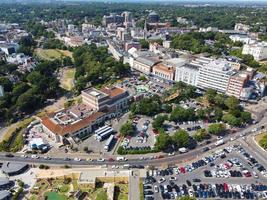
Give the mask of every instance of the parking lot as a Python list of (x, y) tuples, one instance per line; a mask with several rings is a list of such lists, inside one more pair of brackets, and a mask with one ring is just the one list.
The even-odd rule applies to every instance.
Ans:
[(133, 124), (135, 125), (136, 129), (136, 130), (134, 135), (130, 137), (126, 137), (122, 142), (122, 146), (126, 149), (136, 149), (149, 148), (153, 148), (156, 140), (155, 135), (153, 131), (152, 124), (152, 118), (143, 116), (141, 117), (138, 116), (133, 119)]
[(145, 199), (177, 199), (177, 197), (187, 195), (198, 198), (219, 198), (242, 199), (250, 199), (267, 198), (267, 172), (265, 168), (251, 153), (246, 151), (241, 145), (234, 145), (226, 148), (218, 150), (192, 163), (182, 166), (176, 166), (163, 169), (147, 170), (147, 177), (143, 180)]

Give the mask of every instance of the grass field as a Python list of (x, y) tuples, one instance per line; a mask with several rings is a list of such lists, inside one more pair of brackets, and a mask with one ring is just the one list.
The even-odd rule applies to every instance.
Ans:
[(38, 48), (40, 49), (36, 49), (35, 54), (36, 52), (37, 57), (41, 58), (39, 59), (48, 60), (52, 60), (60, 58), (67, 57), (67, 56), (72, 58), (72, 54), (71, 52), (66, 50), (50, 49), (42, 49)]
[(266, 135), (267, 135), (267, 132), (261, 134), (259, 134), (255, 136), (255, 139), (258, 144), (260, 140)]
[(62, 71), (60, 79), (60, 84), (63, 89), (70, 91), (74, 86), (74, 82), (73, 84), (75, 72), (75, 68), (64, 68)]

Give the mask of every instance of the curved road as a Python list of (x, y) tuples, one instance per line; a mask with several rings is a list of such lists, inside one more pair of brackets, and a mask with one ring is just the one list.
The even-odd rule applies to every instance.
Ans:
[[(11, 161), (23, 163), (34, 164), (60, 165), (80, 166), (107, 165), (122, 165), (126, 164), (133, 165), (143, 165), (141, 166), (152, 165), (156, 166), (158, 165), (167, 164), (171, 165), (191, 160), (203, 154), (203, 147), (210, 147), (212, 150), (215, 146), (216, 138), (214, 138), (210, 144), (206, 145), (199, 145), (194, 149), (186, 153), (182, 154), (177, 154), (173, 156), (167, 156), (165, 153), (163, 158), (147, 159), (143, 160), (126, 157), (129, 159), (126, 161), (113, 161), (105, 160), (104, 162), (96, 161), (89, 161), (83, 160), (79, 161), (69, 160), (64, 160), (64, 158), (58, 158), (54, 157), (49, 160), (42, 157), (36, 159), (30, 158), (30, 154), (28, 158), (21, 157), (21, 154), (14, 154), (13, 153), (14, 157), (6, 157), (5, 153), (0, 153), (0, 161)], [(259, 126), (267, 124), (267, 119), (265, 115), (265, 108), (264, 111), (260, 112), (258, 116), (256, 116), (260, 118), (260, 122), (258, 124), (249, 126), (245, 128), (241, 129), (235, 134), (229, 134), (223, 138), (226, 144), (229, 141), (231, 137), (236, 137), (236, 140), (240, 138), (241, 134), (246, 135), (251, 134), (252, 129), (256, 127), (261, 127)]]

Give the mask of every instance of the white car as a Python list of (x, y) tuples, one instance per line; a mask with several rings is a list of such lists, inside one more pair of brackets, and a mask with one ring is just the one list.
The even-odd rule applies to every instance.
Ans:
[(81, 159), (76, 157), (75, 159), (74, 157), (74, 161), (81, 161)]
[(39, 159), (39, 156), (35, 155), (31, 155), (31, 158), (35, 159)]
[(96, 161), (100, 162), (104, 162), (106, 160), (104, 158), (100, 158)]
[(192, 197), (194, 196), (194, 193), (192, 189), (189, 189), (188, 192), (189, 196)]
[(168, 156), (174, 156), (175, 154), (173, 151), (172, 153), (168, 153)]
[(112, 165), (112, 167), (110, 168), (114, 169), (118, 169), (120, 167), (116, 165)]
[(28, 156), (24, 154), (20, 156), (23, 158), (28, 158)]
[(159, 182), (160, 184), (166, 181), (166, 179), (165, 178), (161, 178), (158, 180), (158, 184)]
[(176, 181), (178, 179), (175, 177), (170, 177), (170, 181)]
[(154, 187), (154, 191), (155, 193), (159, 193), (159, 188), (156, 184)]
[(48, 156), (47, 156), (45, 157), (44, 158), (44, 159), (49, 160), (50, 160), (52, 159)]

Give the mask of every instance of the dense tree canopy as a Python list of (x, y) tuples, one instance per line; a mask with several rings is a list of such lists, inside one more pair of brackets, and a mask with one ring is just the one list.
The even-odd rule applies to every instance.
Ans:
[(76, 49), (73, 54), (74, 59), (74, 63), (76, 67), (76, 71), (75, 76), (77, 83), (76, 89), (79, 91), (85, 87), (88, 81), (93, 85), (97, 85), (106, 83), (113, 80), (119, 79), (123, 77), (128, 74), (130, 69), (129, 65), (124, 64), (120, 62), (115, 61), (107, 52), (107, 48), (101, 47), (97, 48), (94, 44), (90, 45), (85, 45)]

